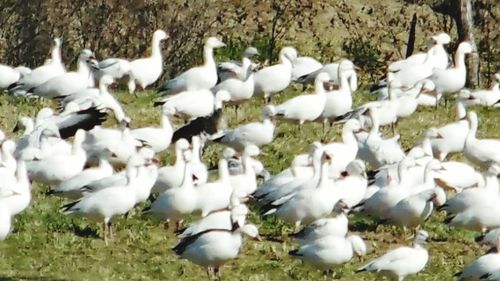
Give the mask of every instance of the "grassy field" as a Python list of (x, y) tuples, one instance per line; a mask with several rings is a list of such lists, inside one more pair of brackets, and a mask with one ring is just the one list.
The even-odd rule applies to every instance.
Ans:
[[(142, 217), (139, 207), (128, 219), (116, 218), (114, 222), (115, 238), (107, 247), (104, 243), (100, 226), (83, 218), (62, 215), (57, 210), (66, 201), (60, 198), (45, 196), (46, 187), (34, 183), (32, 205), (15, 218), (13, 234), (0, 244), (0, 280), (207, 280), (204, 269), (184, 260), (180, 261), (170, 249), (179, 241), (171, 232), (166, 232), (158, 220)], [(286, 236), (292, 229), (273, 217), (263, 220), (253, 212), (248, 220), (260, 226), (261, 234), (279, 236), (283, 243), (247, 241), (237, 259), (226, 264), (222, 269), (223, 280), (323, 280), (321, 272), (302, 262), (288, 257), (288, 251), (298, 246)], [(485, 251), (472, 242), (475, 233), (449, 228), (443, 224), (444, 213), (435, 213), (424, 227), (431, 234), (431, 241), (428, 245), (431, 259), (423, 272), (407, 280), (453, 280), (453, 274)], [(294, 125), (278, 122), (275, 141), (263, 149), (260, 159), (273, 174), (288, 166), (296, 153), (304, 152), (310, 143), (323, 137), (321, 124), (306, 124), (300, 134)], [(408, 244), (401, 229), (389, 226), (378, 226), (375, 221), (354, 213), (350, 218), (350, 229), (364, 237), (369, 247), (369, 254), (364, 258), (367, 260), (401, 244)], [(402, 145), (406, 148), (411, 147), (428, 127), (445, 123), (455, 118), (455, 110), (452, 106), (448, 108), (420, 108), (413, 116), (399, 123)], [(0, 128), (9, 134), (19, 116), (26, 115), (33, 116), (38, 109), (53, 104), (47, 101), (26, 100), (0, 95)], [(151, 107), (154, 93), (140, 93), (139, 99), (121, 92), (118, 97), (133, 120), (132, 127), (159, 124), (159, 109)], [(479, 136), (500, 138), (500, 109), (477, 108), (480, 119)], [(256, 99), (244, 105), (237, 122), (232, 108), (225, 108), (229, 126), (260, 119), (261, 101)], [(354, 271), (362, 262), (355, 259), (335, 270), (337, 280), (381, 280), (376, 275), (366, 273), (354, 275)], [(222, 147), (214, 145), (209, 147), (204, 158), (208, 163), (215, 163)], [(340, 127), (336, 127), (324, 139), (329, 142), (339, 140)], [(274, 102), (280, 102), (298, 93), (294, 89), (275, 97)], [(363, 91), (357, 91), (355, 98), (357, 105), (369, 99)], [(170, 151), (160, 155), (164, 165), (174, 160)], [(453, 159), (463, 159), (460, 155)], [(113, 122), (109, 121), (109, 126), (113, 126)]]

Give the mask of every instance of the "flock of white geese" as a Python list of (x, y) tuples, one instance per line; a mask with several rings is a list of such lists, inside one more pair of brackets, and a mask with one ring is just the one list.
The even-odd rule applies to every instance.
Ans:
[[(349, 60), (343, 59), (336, 63), (323, 64), (310, 57), (299, 57), (294, 47), (284, 47), (279, 54), (279, 63), (262, 68), (251, 60), (259, 52), (251, 46), (244, 51), (241, 61), (215, 62), (214, 49), (226, 46), (215, 36), (207, 39), (203, 49), (203, 65), (191, 68), (160, 85), (156, 104), (163, 108), (159, 127), (128, 128), (131, 119), (107, 87), (117, 79), (125, 79), (130, 92), (148, 87), (160, 78), (164, 65), (160, 42), (169, 38), (166, 32), (158, 29), (153, 35), (151, 56), (134, 60), (110, 58), (98, 62), (90, 49), (81, 50), (76, 71), (67, 71), (61, 59), (61, 40), (55, 39), (50, 58), (45, 64), (34, 69), (0, 65), (0, 88), (13, 95), (58, 100), (60, 109), (42, 108), (35, 117), (20, 117), (17, 127), (25, 130), (18, 139), (10, 138), (0, 130), (0, 238), (5, 239), (10, 233), (14, 217), (30, 206), (32, 181), (50, 186), (48, 196), (62, 196), (72, 201), (60, 208), (63, 215), (78, 214), (103, 222), (105, 243), (113, 237), (111, 219), (126, 214), (139, 204), (151, 200), (143, 211), (176, 226), (180, 241), (172, 250), (180, 257), (207, 268), (209, 276), (218, 276), (220, 266), (237, 257), (245, 235), (260, 239), (257, 226), (246, 221), (250, 202), (264, 216), (277, 216), (296, 228), (292, 236), (300, 246), (289, 255), (307, 262), (327, 273), (336, 267), (366, 253), (367, 247), (361, 237), (348, 231), (348, 213), (352, 211), (364, 213), (378, 222), (410, 228), (415, 235), (413, 245), (396, 248), (362, 266), (357, 270), (380, 273), (399, 281), (424, 269), (429, 259), (425, 244), (429, 234), (420, 227), (436, 208), (446, 210), (448, 217), (445, 222), (451, 226), (481, 232), (478, 242), (493, 248), (456, 274), (462, 280), (500, 280), (500, 139), (477, 139), (479, 118), (474, 111), (467, 111), (467, 106), (473, 104), (495, 107), (500, 106), (499, 73), (490, 89), (472, 91), (464, 89), (466, 74), (465, 56), (473, 51), (468, 41), (459, 43), (452, 64), (444, 47), (451, 39), (446, 33), (431, 37), (432, 44), (426, 53), (418, 53), (389, 65), (387, 77), (373, 88), (380, 98), (353, 109), (352, 95), (357, 91), (357, 67)], [(343, 125), (341, 141), (328, 143), (313, 142), (306, 154), (296, 155), (291, 166), (273, 176), (257, 158), (261, 148), (274, 140), (276, 119), (298, 123), (297, 135), (305, 122), (322, 122), (325, 132), (335, 123)], [(457, 121), (428, 129), (421, 143), (406, 151), (401, 148), (398, 135), (388, 139), (381, 131), (382, 126), (396, 127), (398, 120), (414, 114), (418, 106), (438, 106), (442, 96), (456, 96)], [(262, 120), (232, 128), (220, 129), (222, 110), (225, 105), (238, 105), (256, 96), (265, 98), (269, 102), (274, 94), (287, 89), (292, 83), (313, 84), (314, 93), (296, 96), (281, 104), (268, 104), (262, 108)], [(203, 147), (214, 142), (226, 145), (218, 163), (218, 178), (210, 181), (207, 166), (202, 160)], [(171, 147), (176, 158), (174, 165), (161, 166), (155, 155)], [(193, 213), (201, 213), (200, 219), (182, 230), (182, 220)], [(116, 128), (100, 127), (111, 111), (117, 122)], [(463, 153), (468, 163), (448, 160), (449, 154)], [(181, 128), (174, 128), (172, 118), (178, 118), (186, 122)], [(262, 176), (264, 180), (260, 185), (257, 176)]]

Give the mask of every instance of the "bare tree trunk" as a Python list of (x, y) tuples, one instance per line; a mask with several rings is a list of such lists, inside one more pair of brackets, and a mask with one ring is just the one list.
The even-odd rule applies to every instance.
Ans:
[(406, 58), (407, 58), (413, 54), (415, 42), (416, 32), (417, 16), (415, 12), (414, 14), (411, 21), (410, 26), (406, 51)]
[(469, 57), (467, 61), (468, 68), (467, 75), (467, 87), (477, 87), (479, 84), (479, 55), (475, 41), (474, 31), (473, 14), (472, 5), (471, 0), (460, 0), (459, 9), (459, 15), (456, 19), (457, 23), (457, 29), (460, 41), (466, 40), (470, 42), (472, 46), (473, 52)]

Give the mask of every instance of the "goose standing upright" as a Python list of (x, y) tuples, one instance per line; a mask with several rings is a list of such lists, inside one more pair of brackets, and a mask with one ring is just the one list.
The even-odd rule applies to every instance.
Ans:
[(439, 101), (443, 94), (451, 94), (457, 92), (465, 86), (466, 80), (466, 74), (465, 55), (472, 53), (472, 45), (468, 42), (463, 42), (459, 44), (459, 45), (455, 54), (454, 62), (455, 66), (442, 70), (436, 70), (429, 78), (435, 85), (436, 96), (436, 100)]
[(130, 67), (128, 87), (130, 93), (135, 93), (136, 84), (137, 82), (143, 91), (147, 86), (152, 84), (161, 76), (163, 69), (163, 62), (160, 45), (161, 41), (169, 38), (168, 34), (162, 30), (156, 30), (153, 35), (152, 42), (152, 53), (150, 57), (138, 59), (130, 62)]
[(270, 102), (271, 94), (282, 91), (287, 88), (291, 81), (292, 69), (292, 62), (297, 56), (297, 52), (294, 48), (290, 47), (284, 47), (280, 52), (279, 56), (280, 62), (279, 64), (273, 65), (262, 69), (257, 72), (254, 79), (255, 83), (255, 95), (261, 96), (267, 101), (265, 102)]
[(152, 189), (152, 193), (162, 193), (169, 189), (173, 187), (177, 187), (181, 185), (183, 181), (184, 169), (186, 162), (184, 159), (184, 151), (189, 150), (190, 144), (184, 139), (179, 139), (175, 144), (175, 152), (176, 162), (171, 166), (167, 166), (161, 167), (158, 171), (158, 176), (156, 181)]
[(54, 38), (54, 45), (51, 51), (51, 60), (49, 64), (46, 64), (36, 68), (28, 74), (24, 76), (16, 82), (10, 85), (7, 89), (15, 94), (23, 94), (32, 88), (37, 87), (51, 79), (58, 76), (63, 75), (66, 71), (61, 58), (61, 38)]
[(168, 109), (164, 109), (160, 117), (160, 128), (155, 128), (149, 127), (134, 129), (130, 131), (130, 132), (133, 137), (151, 147), (156, 154), (168, 148), (170, 144), (172, 138), (173, 132), (173, 128), (169, 118), (175, 112), (171, 111), (169, 113)]
[(398, 281), (402, 281), (409, 275), (417, 274), (419, 272), (424, 268), (428, 261), (429, 257), (428, 251), (423, 246), (428, 238), (428, 233), (424, 230), (419, 230), (416, 236), (412, 247), (403, 246), (393, 250), (371, 261), (357, 270), (356, 273), (366, 271), (370, 272), (381, 273)]
[(468, 160), (484, 168), (488, 168), (494, 164), (500, 164), (500, 140), (496, 139), (477, 139), (476, 135), (478, 127), (478, 119), (477, 114), (473, 111), (468, 113), (467, 117), (469, 124), (469, 131), (465, 140), (464, 153)]
[(167, 95), (176, 94), (184, 91), (188, 91), (206, 89), (210, 89), (216, 85), (217, 81), (217, 73), (216, 64), (213, 55), (213, 49), (224, 47), (225, 45), (221, 40), (215, 37), (209, 37), (206, 42), (203, 49), (204, 63), (202, 66), (194, 67), (182, 73), (173, 79), (164, 82), (157, 92), (161, 95)]

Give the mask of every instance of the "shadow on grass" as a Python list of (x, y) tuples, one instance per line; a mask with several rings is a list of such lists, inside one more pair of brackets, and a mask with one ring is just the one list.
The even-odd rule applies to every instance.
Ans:
[(92, 229), (91, 227), (87, 226), (83, 228), (77, 225), (75, 225), (73, 231), (74, 234), (80, 237), (84, 238), (88, 238), (99, 239), (101, 238), (98, 233), (96, 229)]

